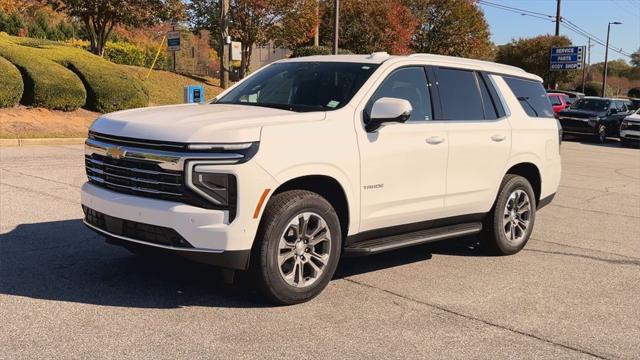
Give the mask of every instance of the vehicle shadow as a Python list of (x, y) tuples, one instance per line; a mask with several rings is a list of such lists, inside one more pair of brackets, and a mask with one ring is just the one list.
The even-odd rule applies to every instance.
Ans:
[[(244, 275), (233, 285), (223, 283), (220, 269), (189, 262), (173, 255), (148, 258), (136, 256), (121, 247), (107, 244), (101, 237), (86, 228), (79, 219), (43, 223), (22, 224), (7, 233), (0, 235), (0, 294), (20, 296), (38, 299), (73, 302), (109, 306), (148, 308), (175, 308), (193, 306), (242, 308), (271, 306), (257, 294), (248, 276)], [(483, 254), (474, 245), (478, 242), (473, 238), (464, 238), (456, 240), (429, 244), (362, 258), (343, 258), (335, 277), (339, 278), (429, 260), (433, 254), (445, 254), (461, 256), (479, 256)]]
[(618, 138), (614, 138), (608, 137), (605, 143), (600, 143), (594, 139), (591, 139), (586, 137), (582, 137), (570, 135), (564, 135), (563, 141), (570, 142), (574, 142), (586, 145), (603, 147), (614, 148), (623, 148)]

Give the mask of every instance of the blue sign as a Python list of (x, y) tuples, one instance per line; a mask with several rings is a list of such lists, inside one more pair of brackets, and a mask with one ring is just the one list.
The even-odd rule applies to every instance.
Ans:
[(582, 63), (551, 63), (550, 68), (550, 70), (554, 71), (573, 70), (578, 70), (582, 69)]
[(564, 55), (552, 54), (551, 57), (551, 61), (552, 63), (559, 62), (582, 62), (582, 55)]
[(562, 47), (552, 48), (550, 54), (550, 70), (553, 71), (578, 70), (582, 69), (584, 65), (584, 58), (585, 46), (573, 46), (571, 47)]
[(202, 104), (205, 102), (204, 87), (201, 85), (189, 85), (184, 87), (184, 99), (185, 103), (198, 103)]
[(551, 54), (554, 55), (565, 55), (578, 54), (582, 54), (584, 50), (584, 46), (574, 46), (572, 47), (564, 47), (552, 48), (551, 50)]
[(173, 39), (168, 39), (168, 46), (179, 46), (180, 44), (180, 38), (177, 38)]

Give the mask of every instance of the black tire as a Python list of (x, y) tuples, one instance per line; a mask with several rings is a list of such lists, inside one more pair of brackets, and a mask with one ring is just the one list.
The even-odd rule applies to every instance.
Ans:
[[(517, 253), (525, 246), (529, 239), (535, 223), (536, 203), (535, 195), (531, 185), (526, 178), (517, 175), (507, 174), (502, 181), (498, 195), (493, 207), (490, 213), (485, 220), (483, 229), (482, 238), (484, 244), (486, 248), (491, 254), (498, 255), (509, 255)], [(513, 241), (507, 238), (505, 231), (507, 224), (505, 224), (505, 209), (510, 196), (518, 190), (522, 190), (528, 197), (530, 205), (530, 213), (528, 216), (528, 225), (523, 233), (523, 238), (518, 241)]]
[(598, 130), (598, 132), (596, 136), (597, 141), (602, 144), (606, 143), (607, 131), (605, 125), (599, 125)]
[[(277, 194), (272, 197), (266, 207), (257, 236), (252, 259), (251, 270), (255, 279), (266, 298), (275, 304), (288, 305), (309, 301), (320, 293), (327, 285), (332, 278), (338, 265), (342, 244), (342, 235), (338, 217), (334, 209), (326, 199), (313, 192), (301, 190), (293, 190)], [(329, 257), (321, 272), (309, 286), (297, 287), (288, 283), (283, 276), (278, 259), (280, 252), (280, 239), (289, 228), (290, 222), (302, 213), (312, 213), (322, 218), (326, 224), (330, 234), (328, 253)], [(309, 270), (307, 266), (302, 268)]]

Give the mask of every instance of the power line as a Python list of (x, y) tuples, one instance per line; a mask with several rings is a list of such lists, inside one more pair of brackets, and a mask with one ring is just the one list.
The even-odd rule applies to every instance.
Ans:
[[(506, 11), (524, 16), (527, 16), (551, 22), (555, 22), (555, 16), (538, 12), (531, 11), (524, 9), (514, 7), (490, 2), (485, 0), (477, 0), (478, 3), (487, 6)], [(604, 41), (578, 26), (565, 17), (561, 17), (560, 20), (562, 26), (584, 37), (592, 39), (596, 43), (604, 47), (607, 47)], [(611, 43), (607, 48), (624, 56), (630, 57), (631, 55), (620, 49), (615, 48)]]

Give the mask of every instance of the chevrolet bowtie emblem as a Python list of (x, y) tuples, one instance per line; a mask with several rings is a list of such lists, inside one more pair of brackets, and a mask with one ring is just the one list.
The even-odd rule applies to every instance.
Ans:
[(123, 158), (126, 154), (126, 150), (125, 150), (121, 147), (111, 147), (106, 150), (106, 154), (107, 156), (115, 159), (119, 159)]

